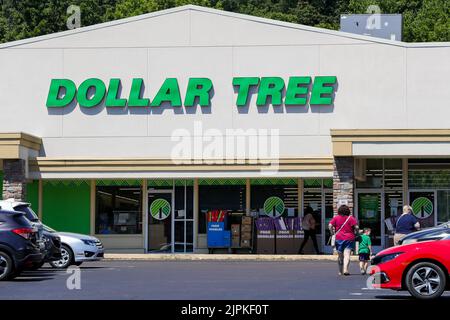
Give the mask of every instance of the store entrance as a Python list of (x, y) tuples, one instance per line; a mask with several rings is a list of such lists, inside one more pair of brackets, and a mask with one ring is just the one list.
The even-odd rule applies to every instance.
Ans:
[(173, 217), (174, 199), (174, 194), (173, 190), (149, 190), (148, 197), (148, 252), (166, 252), (168, 253), (173, 252), (172, 221)]
[(372, 232), (371, 236), (372, 240), (372, 246), (374, 251), (377, 252), (381, 250), (385, 247), (385, 232), (384, 223), (385, 209), (382, 190), (369, 190), (367, 191), (356, 191), (356, 201), (355, 212), (357, 213), (357, 217), (360, 229), (366, 228), (370, 228)]

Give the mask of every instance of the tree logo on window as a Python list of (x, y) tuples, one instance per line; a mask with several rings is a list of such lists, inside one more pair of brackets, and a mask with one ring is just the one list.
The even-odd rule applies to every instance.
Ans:
[(273, 196), (266, 199), (264, 203), (264, 211), (266, 215), (273, 217), (277, 217), (284, 213), (285, 206), (283, 201), (281, 198)]
[(419, 197), (412, 202), (412, 209), (413, 213), (417, 218), (422, 219), (428, 218), (433, 212), (433, 204), (431, 200), (425, 197)]
[(169, 216), (171, 212), (171, 208), (170, 204), (167, 200), (163, 199), (156, 199), (151, 203), (150, 208), (150, 213), (154, 219), (160, 220), (164, 220), (165, 219)]

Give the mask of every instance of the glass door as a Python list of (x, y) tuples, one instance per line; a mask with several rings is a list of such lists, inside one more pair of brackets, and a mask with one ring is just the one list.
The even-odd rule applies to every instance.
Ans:
[(172, 242), (173, 243), (172, 221), (174, 204), (173, 190), (170, 189), (166, 190), (155, 190), (151, 189), (148, 193), (148, 252), (173, 252)]
[(373, 231), (371, 235), (373, 250), (376, 252), (382, 250), (385, 245), (385, 230), (383, 225), (384, 223), (384, 204), (382, 191), (376, 190), (372, 190), (368, 191), (356, 191), (356, 210), (358, 222), (360, 229), (369, 228)]
[(184, 185), (179, 185), (175, 186), (175, 209), (173, 219), (173, 244), (174, 252), (182, 253), (189, 252), (193, 252), (193, 228), (194, 224), (193, 213), (193, 187), (189, 185), (188, 187), (184, 181)]
[(328, 230), (328, 226), (330, 222), (334, 216), (333, 207), (333, 194), (332, 190), (325, 190), (324, 193), (324, 215), (322, 215), (323, 222), (322, 223), (322, 233), (324, 236), (322, 239), (323, 243), (322, 243), (324, 250), (325, 253), (333, 253), (333, 249), (330, 244), (331, 244), (331, 233), (329, 229)]

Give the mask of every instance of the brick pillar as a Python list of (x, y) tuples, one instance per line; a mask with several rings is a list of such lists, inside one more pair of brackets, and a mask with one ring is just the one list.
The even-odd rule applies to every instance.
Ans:
[(353, 214), (354, 202), (354, 161), (353, 157), (335, 157), (334, 160), (333, 187), (333, 210), (336, 215), (337, 213), (339, 200), (348, 202), (347, 203)]
[(17, 200), (24, 201), (26, 200), (26, 191), (27, 187), (26, 180), (26, 161), (20, 159), (18, 160), (3, 160), (3, 199), (13, 198)]

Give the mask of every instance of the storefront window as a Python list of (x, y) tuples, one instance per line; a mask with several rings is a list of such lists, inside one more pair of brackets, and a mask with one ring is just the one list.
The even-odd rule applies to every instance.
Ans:
[(450, 191), (444, 191), (442, 190), (437, 192), (437, 198), (438, 220), (438, 224), (445, 223), (450, 221)]
[[(298, 216), (298, 188), (297, 184), (289, 184), (285, 185), (251, 185), (251, 211), (255, 213), (260, 216), (271, 216), (294, 217)], [(267, 208), (263, 208), (267, 200), (273, 197), (281, 199), (284, 205), (284, 210), (280, 215), (280, 212), (270, 213), (266, 212)]]
[(96, 186), (96, 221), (95, 229), (97, 234), (138, 234), (142, 233), (142, 203), (141, 188), (137, 187), (103, 186)]
[[(211, 210), (226, 210), (236, 212), (245, 213), (246, 207), (246, 188), (245, 183), (240, 185), (219, 185), (215, 184), (207, 186), (206, 181), (204, 185), (199, 183), (199, 209), (200, 211), (198, 225), (198, 232), (203, 234), (206, 233), (206, 213)], [(220, 184), (220, 181), (216, 182)]]
[(357, 180), (356, 183), (357, 188), (382, 188), (383, 172), (383, 159), (366, 159), (366, 169), (365, 174), (363, 180)]

